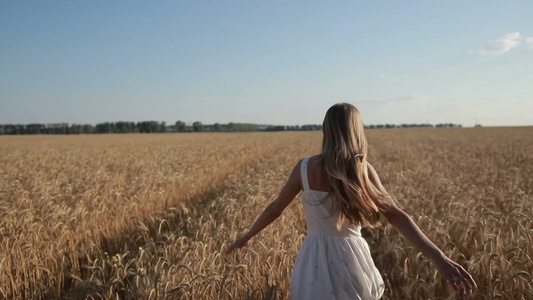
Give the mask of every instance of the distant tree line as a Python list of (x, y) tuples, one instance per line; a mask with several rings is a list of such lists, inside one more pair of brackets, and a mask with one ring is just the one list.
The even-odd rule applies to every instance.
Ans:
[(74, 124), (70, 125), (66, 123), (56, 123), (54, 124), (29, 124), (25, 125), (17, 124), (0, 124), (0, 134), (8, 134), (12, 135), (23, 134), (70, 134), (93, 133), (94, 131), (93, 125), (87, 124), (82, 125), (80, 124)]
[[(139, 133), (184, 132), (242, 132), (265, 131), (304, 131), (321, 130), (323, 126), (317, 124), (285, 126), (287, 125), (262, 125), (250, 123), (235, 123), (231, 122), (226, 124), (217, 123), (205, 125), (198, 121), (188, 124), (182, 121), (178, 121), (172, 125), (168, 125), (164, 122), (153, 121), (129, 122), (120, 121), (118, 122), (109, 122), (99, 123), (94, 126), (90, 124), (72, 124), (64, 123), (42, 124), (0, 124), (0, 134), (7, 135), (30, 134), (80, 134), (103, 133)], [(368, 129), (397, 128), (430, 127), (463, 127), (459, 124), (447, 123), (433, 125), (431, 124), (404, 124), (398, 125), (390, 124), (370, 125), (364, 127)]]
[(0, 124), (0, 134), (16, 135), (19, 134), (79, 134), (102, 133), (140, 133), (163, 132), (167, 132), (165, 122), (150, 121), (136, 122), (126, 122), (120, 121), (118, 122), (106, 122), (97, 124), (94, 126), (90, 124), (72, 124), (64, 123), (42, 124)]
[(389, 124), (371, 125), (365, 126), (365, 128), (370, 129), (374, 129), (393, 128), (439, 128), (448, 127), (453, 128), (462, 127), (462, 125), (460, 124), (446, 123), (435, 124), (437, 125), (430, 124), (424, 123), (426, 124), (403, 124), (397, 125), (393, 124)]

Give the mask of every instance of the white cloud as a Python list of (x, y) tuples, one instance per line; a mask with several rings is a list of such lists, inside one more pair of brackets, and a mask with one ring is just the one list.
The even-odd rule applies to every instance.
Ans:
[(485, 45), (475, 51), (471, 51), (481, 54), (502, 54), (506, 52), (519, 45), (520, 33), (518, 32), (513, 32), (504, 35), (498, 39), (490, 41)]
[(528, 44), (528, 48), (531, 50), (533, 50), (533, 37), (528, 37), (527, 39), (526, 37), (526, 41), (525, 39), (527, 46)]

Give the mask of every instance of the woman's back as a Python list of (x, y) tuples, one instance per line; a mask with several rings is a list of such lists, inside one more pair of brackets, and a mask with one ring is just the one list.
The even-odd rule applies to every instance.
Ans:
[(307, 226), (307, 235), (318, 233), (334, 236), (360, 236), (360, 227), (349, 223), (348, 219), (344, 219), (341, 228), (337, 228), (337, 223), (339, 212), (334, 210), (333, 205), (333, 201), (334, 194), (329, 192), (327, 178), (319, 160), (319, 156), (315, 156), (308, 158), (303, 158), (301, 166), (301, 177), (303, 190), (302, 193), (302, 202), (304, 209)]
[(291, 299), (379, 299), (383, 293), (384, 285), (380, 273), (375, 267), (367, 243), (360, 235), (360, 227), (350, 224), (346, 219), (338, 230), (337, 226), (338, 212), (332, 214), (332, 199), (334, 195), (322, 190), (311, 189), (309, 185), (308, 174), (314, 175), (319, 170), (312, 166), (310, 171), (308, 166), (309, 158), (304, 158), (301, 163), (302, 198), (308, 230), (308, 234), (301, 247), (296, 260), (291, 279)]

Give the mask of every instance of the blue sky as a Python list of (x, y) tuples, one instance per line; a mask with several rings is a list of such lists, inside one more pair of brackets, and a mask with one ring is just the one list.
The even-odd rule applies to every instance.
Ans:
[(437, 123), (448, 122), (473, 126), (475, 121), (488, 126), (533, 125), (533, 1), (178, 1), (22, 1), (0, 0), (0, 123), (95, 123), (107, 121), (131, 121), (154, 120), (170, 123), (177, 121), (212, 123), (247, 122), (266, 124), (301, 124), (320, 123), (328, 107), (337, 102), (349, 102), (360, 108), (365, 124)]

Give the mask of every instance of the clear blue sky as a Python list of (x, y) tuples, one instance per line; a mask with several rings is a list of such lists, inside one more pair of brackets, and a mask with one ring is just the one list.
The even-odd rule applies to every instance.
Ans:
[(200, 121), (204, 123), (248, 122), (266, 124), (299, 124), (320, 123), (328, 107), (337, 102), (350, 102), (359, 108), (366, 124), (436, 123), (449, 122), (472, 126), (476, 120), (483, 125), (533, 125), (533, 1), (252, 1), (24, 1), (0, 0), (0, 123), (96, 123), (106, 121)]

